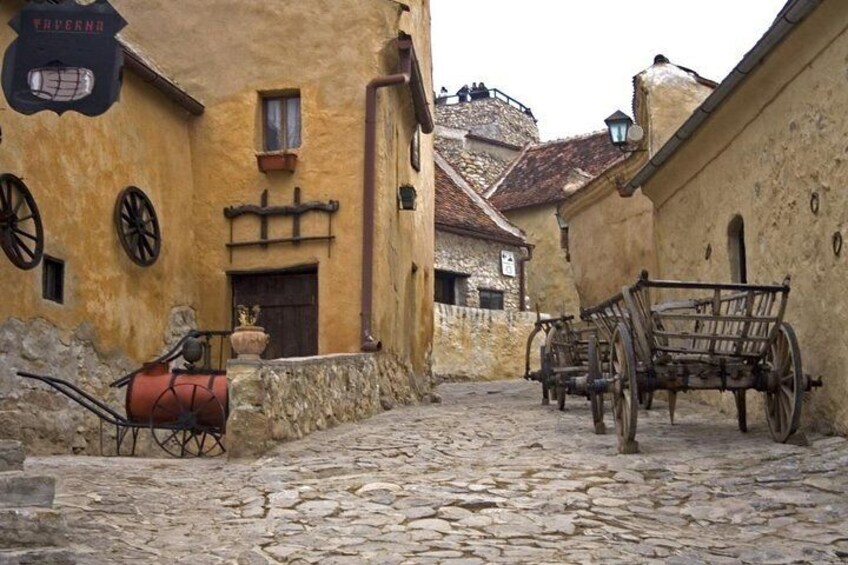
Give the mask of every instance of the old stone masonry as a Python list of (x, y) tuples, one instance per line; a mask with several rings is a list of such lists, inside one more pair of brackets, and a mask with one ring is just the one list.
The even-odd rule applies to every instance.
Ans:
[(56, 508), (66, 516), (72, 548), (82, 563), (237, 563), (243, 565), (274, 563), (652, 563), (836, 563), (848, 558), (848, 441), (840, 437), (809, 436), (809, 447), (773, 444), (764, 425), (752, 425), (749, 434), (738, 433), (734, 418), (711, 407), (680, 401), (677, 424), (669, 426), (664, 407), (640, 415), (641, 455), (617, 456), (615, 435), (595, 436), (589, 428), (588, 406), (571, 398), (564, 414), (539, 404), (539, 388), (523, 381), (442, 385), (442, 403), (395, 409), (360, 423), (348, 424), (279, 446), (269, 457), (249, 462), (80, 457), (30, 458), (27, 471), (57, 476)]

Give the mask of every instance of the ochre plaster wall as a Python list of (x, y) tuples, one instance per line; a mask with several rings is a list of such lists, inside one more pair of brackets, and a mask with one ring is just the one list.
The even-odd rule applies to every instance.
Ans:
[(619, 292), (623, 286), (634, 283), (642, 270), (656, 271), (653, 235), (653, 204), (639, 192), (627, 199), (621, 197), (610, 182), (602, 180), (592, 189), (598, 192), (592, 204), (583, 206), (576, 212), (572, 212), (567, 202), (561, 209), (569, 224), (569, 245), (571, 257), (571, 270), (574, 283), (579, 294), (581, 307), (590, 307)]
[(542, 312), (558, 313), (564, 311), (568, 313), (578, 313), (580, 304), (573, 277), (571, 264), (566, 261), (565, 252), (560, 245), (560, 230), (555, 216), (556, 204), (551, 204), (505, 211), (504, 213), (510, 221), (524, 231), (528, 241), (534, 245), (533, 257), (526, 265), (526, 294), (529, 298), (528, 309), (534, 310), (538, 307)]
[(646, 129), (646, 139), (626, 160), (619, 162), (579, 190), (560, 207), (560, 212), (569, 224), (569, 242), (573, 279), (583, 307), (590, 307), (619, 292), (623, 286), (633, 284), (643, 269), (656, 276), (656, 266), (653, 203), (639, 191), (627, 198), (619, 196), (618, 187), (635, 174), (650, 155), (654, 155), (712, 90), (690, 72), (670, 63), (657, 62), (635, 76), (634, 85), (636, 121)]
[[(161, 0), (139, 3), (120, 0), (114, 2), (130, 22), (125, 35), (145, 49), (208, 107), (204, 116), (193, 124), (191, 135), (197, 188), (191, 214), (198, 226), (197, 247), (204, 250), (194, 261), (201, 299), (199, 315), (202, 326), (228, 326), (230, 322), (230, 292), (227, 272), (280, 269), (316, 263), (319, 281), (319, 353), (359, 351), (363, 155), (365, 88), (370, 79), (397, 72), (397, 51), (393, 44), (401, 28), (413, 35), (426, 89), (430, 93), (429, 2), (411, 2), (411, 11), (405, 14), (397, 3), (380, 0), (241, 2), (191, 0), (177, 3)], [(431, 136), (422, 135), (421, 172), (411, 170), (408, 149), (415, 124), (408, 86), (384, 88), (378, 92), (376, 230), (375, 236), (374, 333), (386, 349), (412, 361), (418, 371), (423, 371), (432, 333), (432, 273), (433, 205)], [(291, 203), (295, 186), (301, 187), (303, 200), (340, 200), (340, 211), (332, 217), (334, 243), (309, 243), (234, 250), (231, 260), (224, 243), (230, 238), (230, 225), (221, 212), (227, 206), (259, 202), (262, 191), (268, 188), (270, 205)], [(295, 173), (263, 173), (257, 170), (255, 156), (261, 141), (260, 92), (299, 89), (302, 103), (302, 141)], [(419, 206), (414, 213), (397, 210), (397, 186), (408, 182), (416, 186)], [(235, 221), (235, 239), (256, 239), (259, 220), (244, 217)], [(326, 216), (316, 215), (302, 220), (302, 235), (326, 235)], [(290, 218), (271, 219), (271, 236), (284, 237), (292, 232)], [(184, 30), (194, 30), (220, 40), (210, 45)]]
[[(197, 303), (191, 265), (195, 255), (191, 224), (193, 182), (188, 133), (189, 115), (130, 72), (126, 72), (120, 101), (109, 112), (95, 119), (71, 113), (60, 116), (45, 112), (26, 117), (11, 110), (4, 99), (0, 100), (0, 125), (4, 134), (0, 154), (0, 171), (21, 176), (36, 200), (45, 230), (45, 254), (65, 261), (65, 303), (61, 305), (42, 299), (42, 265), (27, 271), (18, 270), (0, 253), (0, 320), (41, 318), (67, 331), (87, 321), (95, 326), (94, 335), (100, 349), (120, 348), (136, 359), (142, 360), (161, 350), (171, 307)], [(130, 184), (143, 189), (155, 205), (164, 239), (159, 260), (149, 268), (141, 268), (131, 261), (119, 243), (112, 216), (118, 193)], [(0, 21), (9, 21), (21, 4), (17, 3), (0, 5)], [(11, 29), (0, 25), (0, 44), (4, 51), (15, 35)]]
[[(657, 239), (660, 273), (667, 278), (706, 280), (730, 280), (727, 226), (736, 213), (744, 218), (749, 283), (768, 283), (792, 276), (786, 320), (794, 326), (800, 342), (804, 371), (816, 377), (823, 376), (824, 388), (806, 395), (802, 422), (820, 430), (848, 434), (848, 301), (844, 287), (848, 276), (848, 252), (836, 257), (832, 249), (832, 235), (837, 232), (848, 238), (848, 168), (848, 138), (848, 104), (845, 62), (848, 51), (848, 4), (825, 1), (703, 125), (698, 132), (643, 189), (657, 204)], [(820, 210), (814, 215), (809, 204), (814, 193), (820, 197)], [(705, 394), (706, 398), (720, 403), (717, 394)], [(705, 248), (711, 245), (712, 256), (705, 260)], [(761, 408), (747, 413), (759, 415), (764, 426)], [(731, 410), (732, 398), (726, 398), (723, 404)]]
[[(427, 94), (432, 93), (428, 0), (409, 1), (410, 13), (388, 0), (278, 1), (114, 1), (127, 20), (126, 39), (207, 106), (204, 115), (193, 118), (130, 72), (125, 73), (120, 103), (95, 120), (73, 114), (20, 116), (0, 102), (0, 126), (3, 130), (0, 169), (24, 177), (39, 205), (45, 226), (46, 253), (66, 261), (65, 305), (41, 300), (41, 268), (21, 272), (0, 255), (0, 323), (6, 321), (0, 345), (16, 348), (11, 359), (26, 358), (26, 366), (0, 367), (0, 394), (9, 390), (15, 368), (50, 372), (58, 351), (79, 349), (78, 342), (93, 343), (97, 352), (78, 357), (97, 370), (83, 382), (97, 392), (120, 371), (160, 353), (173, 330), (173, 312), (195, 311), (200, 328), (227, 328), (231, 324), (229, 271), (272, 270), (317, 263), (319, 271), (319, 353), (359, 351), (365, 92), (369, 80), (398, 71), (395, 42), (401, 29), (413, 35)], [(405, 370), (397, 379), (428, 375), (433, 323), (433, 205), (432, 136), (421, 135), (421, 172), (409, 166), (409, 144), (416, 126), (408, 85), (380, 90), (378, 100), (376, 221), (373, 324), (375, 337)], [(332, 219), (336, 240), (330, 245), (309, 243), (234, 251), (231, 260), (225, 244), (230, 238), (230, 225), (222, 210), (231, 205), (258, 204), (263, 190), (269, 189), (271, 206), (291, 203), (295, 186), (301, 187), (303, 200), (339, 200), (342, 208)], [(261, 146), (260, 92), (299, 89), (302, 101), (302, 139), (296, 173), (260, 173), (254, 156)], [(131, 183), (142, 188), (156, 205), (164, 242), (159, 261), (149, 268), (138, 267), (124, 254), (116, 236), (111, 214), (119, 191)], [(404, 213), (397, 210), (397, 186), (409, 182), (418, 189), (417, 211)], [(233, 239), (257, 239), (259, 221), (241, 217), (233, 227)], [(302, 236), (327, 234), (326, 215), (303, 217)], [(291, 235), (290, 219), (270, 220), (270, 237)], [(69, 449), (69, 437), (42, 430), (46, 443)], [(9, 21), (23, 2), (0, 4), (0, 20)], [(55, 402), (35, 399), (25, 406), (35, 415), (40, 408), (55, 411)], [(36, 354), (52, 335), (64, 336), (62, 346)], [(13, 38), (12, 30), (2, 25), (0, 39), (3, 49)], [(73, 375), (77, 361), (62, 364), (62, 376)], [(62, 422), (71, 435), (78, 422), (75, 416)], [(88, 438), (89, 420), (80, 429)], [(420, 392), (421, 382), (408, 383)], [(32, 424), (47, 426), (43, 417)]]

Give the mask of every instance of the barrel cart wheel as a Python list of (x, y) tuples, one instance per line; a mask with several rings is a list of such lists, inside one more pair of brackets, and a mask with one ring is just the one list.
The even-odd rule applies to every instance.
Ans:
[(782, 323), (777, 338), (767, 354), (766, 360), (771, 369), (768, 379), (768, 387), (765, 393), (765, 409), (771, 435), (776, 442), (786, 442), (791, 435), (796, 432), (799, 424), (804, 386), (804, 377), (802, 369), (799, 345), (793, 328), (788, 323)]
[(165, 451), (175, 457), (213, 457), (221, 454), (225, 451), (222, 441), (226, 416), (224, 407), (211, 389), (197, 384), (181, 383), (169, 387), (158, 397), (151, 412), (150, 423), (151, 432), (156, 443)]
[(606, 429), (604, 422), (604, 393), (598, 387), (602, 380), (600, 348), (596, 336), (591, 336), (588, 342), (587, 358), (588, 364), (588, 375), (587, 379), (591, 411), (596, 434), (606, 434)]
[(634, 453), (638, 451), (638, 444), (635, 440), (638, 412), (638, 389), (636, 379), (636, 363), (633, 343), (628, 328), (623, 324), (619, 324), (613, 336), (610, 352), (610, 373), (613, 389), (613, 410), (620, 453)]

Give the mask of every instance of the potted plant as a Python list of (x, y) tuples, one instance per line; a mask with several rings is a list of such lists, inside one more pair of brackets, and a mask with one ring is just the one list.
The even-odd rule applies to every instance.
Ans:
[(249, 308), (243, 305), (239, 305), (236, 307), (238, 323), (230, 337), (230, 341), (232, 346), (233, 351), (237, 354), (239, 359), (258, 359), (267, 346), (270, 337), (264, 330), (264, 328), (256, 325), (260, 311), (260, 307), (257, 304)]

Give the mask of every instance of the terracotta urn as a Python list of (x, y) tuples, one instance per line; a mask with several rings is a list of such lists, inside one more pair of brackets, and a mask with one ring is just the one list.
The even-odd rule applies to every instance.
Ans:
[(271, 337), (265, 332), (263, 327), (257, 326), (237, 326), (230, 336), (230, 340), (233, 351), (237, 354), (239, 359), (259, 359), (261, 354), (265, 350)]

